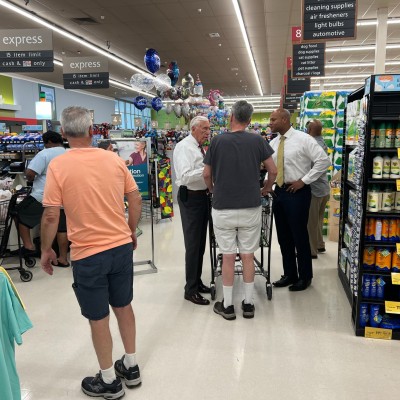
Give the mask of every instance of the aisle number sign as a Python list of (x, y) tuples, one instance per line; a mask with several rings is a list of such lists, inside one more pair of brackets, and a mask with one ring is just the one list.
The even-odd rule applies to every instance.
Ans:
[(365, 330), (365, 338), (379, 339), (386, 340), (391, 340), (392, 338), (392, 330), (390, 329), (386, 329), (370, 327), (366, 327)]
[(400, 273), (392, 272), (391, 275), (392, 284), (395, 285), (400, 285)]
[(396, 314), (400, 314), (400, 302), (386, 301), (385, 302), (385, 312), (387, 313)]

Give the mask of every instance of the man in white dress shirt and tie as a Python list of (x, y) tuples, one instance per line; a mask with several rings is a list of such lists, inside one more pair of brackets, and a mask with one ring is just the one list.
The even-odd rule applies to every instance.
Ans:
[(207, 187), (203, 177), (204, 163), (203, 164), (204, 155), (203, 144), (209, 138), (210, 126), (208, 119), (202, 116), (197, 116), (190, 121), (191, 134), (176, 145), (174, 152), (174, 165), (176, 176), (176, 183), (179, 188), (178, 196), (185, 246), (185, 262), (186, 282), (184, 294), (185, 299), (197, 305), (209, 305), (210, 301), (200, 294), (210, 293), (210, 288), (204, 285), (201, 279), (203, 260), (203, 256), (205, 251), (209, 213), (209, 203), (207, 193)]
[(283, 264), (283, 274), (280, 280), (273, 283), (275, 287), (284, 287), (289, 286), (289, 291), (301, 291), (307, 289), (313, 279), (311, 252), (307, 227), (311, 197), (311, 190), (309, 185), (325, 173), (330, 164), (330, 160), (324, 151), (316, 141), (306, 133), (296, 130), (291, 127), (289, 111), (279, 108), (270, 115), (270, 126), (272, 131), (279, 135), (269, 143), (274, 150), (273, 158), (278, 169), (275, 191), (276, 196), (273, 202), (273, 211), (275, 219), (278, 239), (281, 249)]

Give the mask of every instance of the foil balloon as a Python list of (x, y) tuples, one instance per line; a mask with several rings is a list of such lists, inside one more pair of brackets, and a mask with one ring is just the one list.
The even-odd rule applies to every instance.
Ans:
[(189, 116), (190, 108), (189, 104), (186, 103), (181, 106), (181, 110), (182, 114), (185, 118), (186, 120)]
[(173, 87), (169, 90), (169, 97), (171, 100), (175, 100), (179, 99), (179, 94), (177, 89)]
[(133, 75), (130, 79), (130, 83), (133, 88), (142, 90), (146, 90), (148, 91), (152, 89), (154, 85), (154, 80), (151, 76), (146, 76), (140, 73), (138, 73)]
[(146, 51), (144, 59), (145, 64), (148, 70), (152, 73), (154, 73), (158, 71), (160, 67), (160, 58), (156, 50), (151, 48)]
[(194, 118), (197, 114), (196, 110), (193, 108), (191, 108), (189, 114), (190, 119)]
[(221, 95), (220, 91), (219, 90), (215, 90), (211, 89), (208, 98), (209, 100), (211, 105), (214, 106), (216, 106), (219, 99)]
[(164, 99), (169, 98), (169, 91), (167, 90), (163, 91), (165, 90), (158, 90), (157, 88), (156, 92), (158, 97), (161, 97), (159, 98)]
[(151, 105), (154, 110), (158, 112), (158, 111), (162, 109), (163, 105), (161, 98), (157, 97), (154, 97), (151, 101)]
[(190, 73), (188, 72), (186, 72), (182, 79), (182, 86), (185, 88), (192, 88), (194, 84), (194, 80)]
[(155, 78), (154, 83), (156, 90), (164, 91), (168, 90), (171, 85), (171, 80), (167, 74), (160, 74)]
[(193, 94), (196, 96), (202, 96), (203, 94), (203, 86), (201, 80), (200, 82), (199, 74), (197, 74), (196, 80), (194, 85)]
[(180, 94), (181, 99), (185, 100), (189, 98), (190, 94), (190, 88), (188, 87), (180, 87), (181, 91), (181, 96)]
[(171, 81), (171, 86), (175, 86), (179, 78), (179, 68), (176, 61), (171, 61), (167, 70), (167, 73)]
[(181, 105), (177, 104), (174, 104), (173, 109), (176, 116), (176, 117), (180, 118), (182, 114), (181, 113), (182, 109), (181, 111)]
[(141, 110), (145, 109), (147, 106), (147, 100), (142, 96), (138, 96), (134, 99), (134, 103), (135, 107)]
[(165, 111), (167, 115), (171, 114), (172, 110), (173, 112), (173, 107), (171, 103), (170, 103), (168, 104), (167, 105)]

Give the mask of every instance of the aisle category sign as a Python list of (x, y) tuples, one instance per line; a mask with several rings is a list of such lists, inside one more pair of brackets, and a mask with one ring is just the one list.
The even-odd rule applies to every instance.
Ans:
[(292, 65), (293, 77), (319, 77), (325, 75), (325, 43), (305, 43), (301, 44), (293, 44), (293, 61)]
[(54, 70), (52, 34), (52, 30), (42, 29), (11, 29), (7, 30), (0, 30), (0, 72), (53, 72)]
[(286, 93), (289, 94), (300, 94), (310, 90), (311, 85), (310, 80), (310, 78), (293, 78), (292, 75), (291, 70), (287, 70), (287, 80)]
[(322, 1), (316, 0), (302, 0), (302, 41), (326, 41), (331, 40), (356, 39), (357, 5), (357, 0), (326, 0)]

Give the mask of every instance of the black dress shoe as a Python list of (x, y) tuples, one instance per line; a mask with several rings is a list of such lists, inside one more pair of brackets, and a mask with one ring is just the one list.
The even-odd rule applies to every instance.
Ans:
[(198, 292), (201, 293), (205, 294), (210, 293), (211, 293), (211, 291), (210, 287), (208, 287), (202, 283), (198, 285)]
[(318, 259), (318, 255), (312, 255), (311, 258), (314, 259)]
[(297, 280), (297, 279), (282, 275), (280, 280), (273, 282), (273, 285), (276, 287), (286, 287), (296, 282)]
[(326, 252), (326, 248), (321, 248), (317, 249), (319, 253), (325, 253)]
[(307, 289), (310, 285), (312, 280), (311, 279), (307, 280), (303, 280), (301, 279), (289, 287), (289, 290), (292, 291), (302, 291)]
[(185, 293), (184, 298), (189, 301), (190, 301), (195, 304), (200, 305), (209, 305), (210, 303), (211, 302), (207, 299), (206, 299), (203, 297), (197, 292), (198, 293), (188, 294)]

